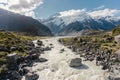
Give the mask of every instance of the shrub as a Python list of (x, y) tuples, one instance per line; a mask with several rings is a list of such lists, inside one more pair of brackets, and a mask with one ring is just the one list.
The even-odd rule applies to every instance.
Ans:
[(116, 27), (116, 28), (112, 30), (112, 35), (115, 36), (120, 34), (120, 26)]

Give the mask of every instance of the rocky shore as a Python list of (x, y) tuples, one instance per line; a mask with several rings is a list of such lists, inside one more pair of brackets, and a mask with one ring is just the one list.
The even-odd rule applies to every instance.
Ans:
[[(43, 45), (41, 41), (38, 40), (37, 43), (39, 46), (40, 47), (35, 47), (34, 43), (31, 41), (26, 42), (26, 49), (28, 53), (27, 52), (27, 56), (21, 57), (23, 56), (19, 56), (17, 52), (12, 53), (8, 54), (6, 58), (7, 60), (7, 70), (3, 73), (0, 74), (0, 80), (8, 80), (6, 79), (11, 80), (21, 80), (22, 76), (28, 73), (29, 71), (30, 70), (26, 67), (31, 66), (32, 66), (32, 65), (34, 61), (38, 61), (40, 55), (43, 51), (41, 47)], [(15, 51), (21, 49), (22, 52), (22, 49), (17, 46), (18, 47), (12, 47), (9, 49), (8, 49), (10, 52)], [(5, 51), (5, 48), (0, 47), (0, 51)]]
[(26, 79), (24, 80), (37, 80), (39, 77), (36, 73), (32, 72), (30, 67), (32, 67), (35, 62), (46, 62), (47, 60), (48, 59), (40, 58), (39, 58), (42, 53), (43, 55), (45, 50), (46, 51), (52, 49), (49, 47), (45, 47), (43, 43), (40, 39), (40, 36), (39, 39), (35, 38), (32, 36), (26, 36), (22, 34), (18, 34), (14, 32), (2, 31), (0, 31), (0, 80), (22, 80), (22, 78), (24, 75)]
[[(61, 37), (55, 37), (42, 40), (38, 39), (30, 40), (24, 38), (20, 38), (20, 39), (12, 34), (8, 33), (4, 33), (7, 37), (3, 37), (3, 32), (2, 34), (1, 32), (0, 51), (0, 80), (89, 80), (87, 79), (94, 80), (119, 80), (120, 78), (120, 52), (119, 50), (115, 51), (116, 50), (112, 49), (114, 47), (115, 49), (119, 49), (119, 45), (117, 45), (118, 43), (112, 39), (114, 38), (109, 36), (99, 40), (99, 38), (89, 37), (76, 37), (72, 38), (66, 37), (59, 38)], [(106, 47), (110, 46), (108, 45), (112, 45), (109, 47), (113, 47), (111, 49)], [(102, 47), (104, 43), (105, 47)]]
[[(101, 49), (99, 45), (92, 43), (89, 42), (91, 41), (86, 41), (81, 38), (77, 37), (74, 38), (73, 38), (68, 42), (64, 39), (59, 39), (58, 41), (62, 44), (66, 46), (71, 49), (71, 50), (77, 54), (79, 54), (81, 58), (82, 56), (84, 59), (84, 61), (94, 61), (96, 62), (96, 66), (101, 66), (102, 70), (105, 70), (106, 72), (106, 78), (107, 76), (106, 80), (120, 80), (120, 51), (114, 52), (113, 54), (113, 51), (109, 49), (105, 48), (107, 49)], [(110, 40), (109, 38), (108, 40)], [(77, 43), (77, 47), (76, 45)]]
[[(75, 53), (70, 50), (70, 49), (58, 42), (58, 39), (61, 37), (51, 37), (53, 38), (49, 38), (42, 40), (44, 45), (44, 47), (51, 47), (51, 51), (50, 49), (46, 49), (48, 50), (43, 52), (45, 53), (40, 55), (40, 60), (41, 58), (44, 59), (48, 60), (45, 62), (36, 62), (32, 65), (34, 66), (28, 67), (30, 68), (30, 72), (35, 72), (33, 73), (39, 75), (39, 78), (36, 80), (105, 80), (104, 77), (104, 70), (101, 70), (99, 66), (96, 66), (94, 62), (88, 61), (81, 61), (83, 60), (79, 55), (73, 54)], [(26, 75), (25, 75), (22, 80), (26, 80)]]

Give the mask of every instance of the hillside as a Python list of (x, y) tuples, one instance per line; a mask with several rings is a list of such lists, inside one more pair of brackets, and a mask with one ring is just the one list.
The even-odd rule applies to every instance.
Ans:
[(11, 12), (1, 9), (0, 10), (0, 29), (8, 30), (9, 31), (24, 32), (28, 34), (34, 35), (45, 36), (51, 36), (52, 35), (50, 30), (49, 29), (49, 28), (42, 24), (37, 20), (30, 17), (29, 17), (22, 15)]
[(16, 53), (20, 56), (24, 56), (24, 57), (28, 55), (27, 52), (27, 48), (26, 50), (27, 45), (26, 42), (29, 41), (30, 41), (36, 38), (28, 36), (26, 36), (17, 34), (13, 32), (0, 31), (0, 79), (1, 77), (1, 73), (5, 73), (3, 72), (7, 71), (7, 66), (9, 66), (7, 62), (7, 55), (12, 53)]

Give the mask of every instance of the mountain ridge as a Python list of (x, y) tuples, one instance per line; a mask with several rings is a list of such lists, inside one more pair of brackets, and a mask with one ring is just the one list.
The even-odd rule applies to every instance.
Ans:
[(62, 17), (60, 13), (58, 13), (49, 17), (48, 19), (41, 20), (42, 23), (49, 27), (53, 34), (62, 35), (66, 35), (68, 34), (69, 36), (69, 32), (71, 35), (71, 32), (79, 32), (83, 30), (89, 29), (98, 30), (108, 31), (111, 30), (117, 26), (120, 25), (120, 19), (119, 17), (109, 16), (110, 15), (106, 16), (100, 16), (102, 17), (98, 16), (94, 17), (87, 14), (85, 12), (85, 15), (83, 11), (82, 13), (76, 15), (72, 15), (68, 16), (68, 15), (63, 16)]
[(39, 22), (38, 20), (34, 19), (31, 17), (26, 16), (11, 12), (6, 10), (0, 9), (0, 29), (8, 30), (9, 31), (13, 31), (24, 32), (28, 33), (32, 35), (43, 36), (51, 36), (52, 35), (51, 32), (48, 27), (47, 27)]

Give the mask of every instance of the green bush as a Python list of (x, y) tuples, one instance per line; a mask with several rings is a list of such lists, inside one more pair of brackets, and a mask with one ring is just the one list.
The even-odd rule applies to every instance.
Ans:
[(120, 26), (116, 27), (116, 28), (112, 30), (112, 35), (115, 36), (120, 34)]

